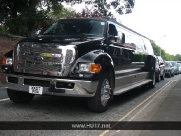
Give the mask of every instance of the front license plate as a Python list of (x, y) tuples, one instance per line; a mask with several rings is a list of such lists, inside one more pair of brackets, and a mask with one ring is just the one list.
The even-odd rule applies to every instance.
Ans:
[(29, 93), (35, 94), (39, 94), (42, 95), (43, 89), (43, 87), (39, 86), (29, 86)]

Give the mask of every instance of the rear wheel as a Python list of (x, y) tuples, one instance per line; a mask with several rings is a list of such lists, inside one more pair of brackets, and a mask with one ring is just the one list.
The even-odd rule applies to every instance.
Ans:
[(168, 77), (170, 78), (172, 76), (171, 71), (169, 74), (168, 72)]
[(156, 83), (156, 74), (153, 70), (153, 72), (151, 72), (151, 78), (153, 80), (149, 83), (148, 84), (149, 89), (150, 88), (154, 88)]
[(164, 71), (162, 77), (161, 75), (161, 80), (164, 80), (165, 78), (165, 73)]
[(27, 92), (22, 92), (9, 89), (7, 89), (7, 93), (11, 101), (12, 101), (16, 103), (27, 103), (31, 101), (33, 99), (34, 95), (35, 94), (31, 94)]
[(109, 103), (111, 95), (111, 80), (109, 76), (107, 76), (109, 75), (105, 73), (101, 78), (99, 81), (99, 83), (94, 97), (88, 98), (88, 104), (91, 111), (96, 112), (103, 112), (107, 110), (108, 108)]
[(155, 80), (158, 82), (160, 82), (161, 78), (161, 76), (159, 72), (157, 79)]

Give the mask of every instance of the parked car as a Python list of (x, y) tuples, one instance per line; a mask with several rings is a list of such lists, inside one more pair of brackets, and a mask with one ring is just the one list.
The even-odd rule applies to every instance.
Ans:
[(169, 77), (174, 76), (174, 67), (171, 62), (167, 61), (166, 60), (164, 64), (165, 66), (165, 75)]
[(164, 80), (165, 78), (165, 68), (164, 61), (161, 56), (156, 56), (156, 81), (159, 82), (160, 80)]
[(179, 74), (179, 68), (177, 64), (179, 64), (175, 61), (168, 61), (171, 62), (174, 67), (174, 74), (177, 75)]
[(176, 64), (178, 65), (179, 69), (179, 74), (181, 74), (181, 63)]

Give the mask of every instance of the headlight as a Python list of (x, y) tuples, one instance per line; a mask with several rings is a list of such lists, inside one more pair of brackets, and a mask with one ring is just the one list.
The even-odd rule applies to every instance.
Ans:
[(2, 63), (1, 61), (2, 65), (12, 65), (12, 58), (8, 58), (4, 57), (2, 59)]
[(83, 72), (94, 73), (99, 73), (101, 69), (101, 65), (100, 64), (88, 63), (80, 63), (79, 66), (79, 72)]

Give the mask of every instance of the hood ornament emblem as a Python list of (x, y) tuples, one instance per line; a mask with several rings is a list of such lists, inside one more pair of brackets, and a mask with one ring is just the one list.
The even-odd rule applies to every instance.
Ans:
[(43, 57), (34, 57), (34, 60), (38, 61), (42, 61), (43, 59)]

